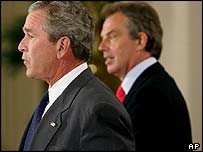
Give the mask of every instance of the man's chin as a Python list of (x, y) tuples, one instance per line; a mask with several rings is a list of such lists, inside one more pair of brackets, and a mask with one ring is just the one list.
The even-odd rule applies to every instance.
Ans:
[(113, 71), (115, 70), (110, 67), (107, 67), (107, 72), (110, 74), (114, 74), (115, 71)]
[(34, 79), (34, 77), (30, 75), (28, 75), (26, 74), (27, 77), (33, 79)]
[(28, 71), (26, 71), (26, 76), (29, 78), (35, 79), (33, 75), (33, 74)]

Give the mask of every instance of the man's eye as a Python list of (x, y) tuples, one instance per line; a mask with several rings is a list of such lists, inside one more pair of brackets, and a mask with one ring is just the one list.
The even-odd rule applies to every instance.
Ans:
[(30, 38), (32, 38), (34, 37), (30, 34), (28, 34), (29, 39)]
[(118, 36), (114, 35), (110, 35), (109, 37), (110, 39), (114, 39)]

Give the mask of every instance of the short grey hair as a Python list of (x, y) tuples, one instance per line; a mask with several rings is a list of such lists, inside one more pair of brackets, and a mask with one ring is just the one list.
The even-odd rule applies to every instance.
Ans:
[(133, 40), (139, 38), (138, 35), (139, 32), (144, 32), (148, 35), (148, 40), (146, 46), (146, 51), (150, 52), (151, 56), (153, 56), (158, 59), (159, 59), (162, 49), (162, 42), (163, 32), (159, 18), (158, 14), (152, 6), (145, 2), (143, 2), (123, 1), (125, 2), (116, 2), (105, 5), (102, 10), (101, 13), (104, 19), (115, 13), (120, 12), (126, 16), (127, 17), (126, 26), (129, 31), (129, 34)]
[(69, 37), (71, 41), (71, 46), (75, 57), (82, 60), (88, 61), (91, 55), (91, 52), (93, 45), (95, 33), (95, 25), (93, 16), (90, 15), (86, 7), (81, 4), (81, 2), (77, 1), (38, 1), (30, 5), (28, 12), (29, 13), (39, 9), (43, 9), (47, 12), (47, 16), (45, 20), (44, 29), (48, 34), (49, 36), (49, 40), (52, 42), (56, 42), (60, 37), (65, 36)]

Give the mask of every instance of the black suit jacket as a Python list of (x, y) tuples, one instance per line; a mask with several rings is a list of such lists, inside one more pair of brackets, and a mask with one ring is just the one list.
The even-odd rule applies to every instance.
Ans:
[(146, 69), (138, 78), (134, 83), (132, 87), (126, 97), (124, 101), (124, 105), (127, 110), (131, 116), (133, 125), (136, 144), (136, 148), (138, 151), (157, 150), (163, 151), (172, 150), (172, 151), (179, 150), (188, 150), (189, 143), (192, 143), (191, 130), (190, 121), (186, 103), (181, 93), (172, 77), (166, 72), (159, 62), (158, 62)]
[[(108, 150), (112, 151), (117, 150), (135, 150), (135, 145), (132, 130), (131, 121), (129, 116), (127, 112), (114, 95), (113, 92), (94, 76), (88, 68), (81, 74), (66, 88), (62, 94), (54, 103), (46, 113), (43, 118), (40, 122), (37, 128), (30, 145), (29, 150), (42, 151), (65, 151), (100, 150), (104, 151)], [(27, 128), (22, 139), (19, 150), (23, 149), (24, 142), (27, 131)], [(53, 125), (55, 122), (55, 126)]]

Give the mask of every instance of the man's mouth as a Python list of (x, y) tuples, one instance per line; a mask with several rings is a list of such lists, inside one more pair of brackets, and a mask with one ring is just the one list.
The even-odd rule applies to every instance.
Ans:
[(105, 65), (111, 64), (114, 58), (112, 57), (106, 57), (105, 60)]

